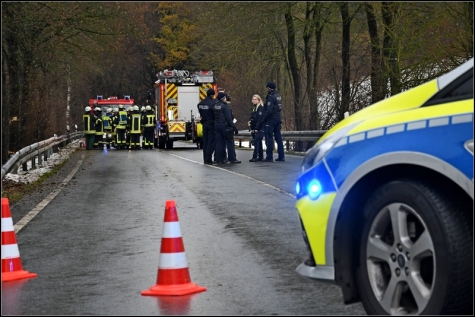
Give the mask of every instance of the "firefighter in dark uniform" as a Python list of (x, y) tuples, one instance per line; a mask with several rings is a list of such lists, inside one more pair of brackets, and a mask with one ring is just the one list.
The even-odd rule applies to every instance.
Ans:
[(156, 123), (155, 115), (151, 107), (152, 106), (147, 105), (145, 108), (146, 112), (145, 113), (142, 117), (143, 135), (143, 148), (146, 149), (153, 149), (154, 143), (154, 131)]
[(135, 150), (140, 150), (140, 141), (142, 121), (141, 119), (142, 115), (141, 115), (139, 107), (136, 105), (134, 105), (132, 114), (131, 115), (129, 120), (130, 132), (130, 149)]
[[(218, 101), (215, 106), (214, 111), (215, 124), (216, 140), (216, 144), (215, 153), (217, 162), (220, 164), (226, 163), (228, 161), (235, 164), (237, 163), (241, 163), (241, 161), (237, 160), (235, 155), (233, 133), (237, 135), (238, 130), (234, 124), (232, 118), (230, 109), (226, 102), (227, 93), (219, 92), (217, 97)], [(225, 162), (225, 147), (227, 147), (228, 156), (228, 160)]]
[(131, 117), (134, 106), (132, 106), (127, 109), (127, 124), (126, 133), (127, 131), (126, 138), (126, 149), (131, 149), (130, 142), (131, 144), (131, 136), (130, 132), (131, 126), (130, 127)]
[(126, 137), (125, 135), (127, 127), (127, 113), (125, 110), (123, 105), (119, 105), (118, 112), (115, 125), (116, 125), (116, 139), (117, 149), (125, 149), (126, 147)]
[(103, 129), (102, 110), (100, 107), (96, 107), (95, 110), (95, 119), (96, 133), (96, 137), (94, 143), (94, 149), (101, 150), (103, 150), (103, 136), (104, 132)]
[(102, 116), (103, 125), (103, 129), (106, 137), (106, 148), (109, 149), (110, 149), (112, 138), (112, 118), (111, 120), (112, 114), (112, 109), (107, 107), (106, 114)]
[(201, 119), (201, 123), (203, 128), (202, 144), (204, 164), (213, 165), (212, 156), (214, 151), (215, 141), (215, 131), (214, 124), (215, 120), (214, 111), (214, 106), (216, 103), (213, 97), (215, 95), (215, 91), (212, 89), (208, 89), (207, 93), (207, 97), (202, 100), (197, 106), (200, 114)]
[(276, 84), (273, 82), (268, 82), (266, 86), (268, 93), (265, 104), (266, 109), (263, 120), (266, 124), (266, 157), (262, 162), (273, 162), (273, 157), (274, 137), (277, 144), (278, 156), (277, 161), (285, 161), (283, 142), (281, 134), (281, 121), (282, 99), (280, 95), (276, 90)]
[(112, 131), (112, 144), (111, 144), (116, 150), (117, 148), (117, 139), (116, 134), (117, 134), (116, 130), (117, 126), (118, 108), (113, 108), (112, 113), (111, 119)]
[(86, 136), (86, 150), (89, 150), (93, 149), (94, 144), (95, 140), (95, 120), (94, 116), (91, 112), (91, 107), (87, 106), (85, 109), (85, 113), (83, 114), (84, 132)]

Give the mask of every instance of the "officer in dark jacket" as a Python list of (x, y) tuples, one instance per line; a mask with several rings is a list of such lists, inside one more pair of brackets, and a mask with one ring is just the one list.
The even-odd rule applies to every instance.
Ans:
[(280, 95), (276, 90), (276, 84), (273, 82), (268, 82), (266, 86), (268, 93), (265, 104), (266, 110), (264, 115), (263, 122), (266, 122), (266, 159), (263, 160), (263, 162), (273, 162), (273, 157), (274, 137), (277, 144), (278, 153), (278, 157), (275, 161), (285, 161), (284, 151), (282, 138), (281, 133), (281, 121), (282, 99)]
[[(216, 143), (215, 152), (216, 160), (219, 164), (223, 164), (228, 161), (231, 163), (241, 163), (241, 161), (237, 160), (235, 155), (233, 133), (237, 135), (238, 130), (234, 124), (232, 118), (230, 109), (226, 101), (227, 94), (223, 92), (219, 92), (217, 97), (218, 101), (214, 108), (215, 127), (216, 137)], [(228, 160), (225, 162), (225, 145), (227, 148), (228, 156)]]
[(202, 143), (203, 154), (204, 164), (213, 165), (212, 157), (213, 151), (214, 151), (215, 137), (214, 120), (215, 122), (214, 111), (215, 101), (213, 98), (216, 92), (212, 89), (208, 89), (207, 93), (207, 97), (202, 100), (197, 106), (201, 118), (201, 122), (203, 130)]
[(248, 160), (251, 162), (258, 162), (263, 160), (263, 151), (262, 142), (265, 132), (264, 127), (265, 129), (265, 124), (263, 123), (264, 111), (264, 106), (262, 105), (262, 101), (259, 95), (255, 94), (252, 98), (253, 108), (252, 107), (251, 117), (249, 123), (249, 128), (253, 137), (254, 150), (252, 159)]

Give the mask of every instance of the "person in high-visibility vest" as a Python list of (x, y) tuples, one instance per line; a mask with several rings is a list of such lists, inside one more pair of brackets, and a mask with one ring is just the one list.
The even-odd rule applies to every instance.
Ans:
[(139, 107), (136, 105), (134, 105), (132, 114), (131, 115), (129, 120), (130, 134), (131, 141), (130, 142), (130, 149), (134, 150), (138, 150), (140, 149), (140, 145), (141, 125), (142, 127), (141, 120), (141, 115)]
[(86, 150), (90, 150), (94, 148), (93, 147), (95, 139), (95, 121), (94, 116), (91, 112), (91, 107), (87, 106), (85, 109), (85, 113), (83, 114), (84, 132), (86, 136)]
[(102, 116), (103, 125), (103, 129), (106, 137), (105, 140), (106, 148), (109, 149), (110, 149), (112, 138), (112, 122), (111, 118), (112, 114), (112, 109), (107, 107), (106, 114)]
[(127, 125), (127, 113), (124, 108), (124, 105), (119, 105), (117, 117), (116, 116), (115, 123), (116, 139), (117, 149), (118, 149), (122, 150), (126, 148), (126, 136), (125, 136)]
[(146, 112), (142, 117), (143, 131), (143, 148), (146, 149), (153, 149), (154, 143), (154, 131), (156, 122), (155, 115), (151, 107), (152, 106), (147, 105), (145, 108)]
[(112, 129), (112, 137), (111, 146), (116, 149), (117, 149), (116, 129), (117, 125), (116, 121), (117, 121), (118, 112), (118, 108), (113, 108), (112, 111), (111, 121)]
[(95, 117), (96, 135), (94, 143), (94, 149), (101, 150), (103, 150), (103, 136), (104, 132), (103, 129), (102, 110), (100, 107), (96, 107), (95, 110)]
[(131, 117), (134, 106), (130, 106), (132, 107), (127, 108), (127, 117), (126, 140), (126, 149), (131, 149), (131, 136), (130, 132), (131, 128), (130, 124), (131, 120)]

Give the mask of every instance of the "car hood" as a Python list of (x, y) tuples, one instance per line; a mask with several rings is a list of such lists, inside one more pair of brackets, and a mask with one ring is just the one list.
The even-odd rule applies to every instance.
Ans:
[[(319, 139), (318, 143), (324, 141), (328, 136), (341, 129), (351, 125), (355, 127), (361, 122), (379, 117), (386, 116), (391, 114), (409, 110), (420, 107), (425, 102), (433, 96), (438, 91), (437, 78), (426, 83), (378, 102), (359, 111), (353, 114), (347, 118), (341, 121), (329, 130), (323, 137)], [(347, 133), (351, 134), (351, 130)]]

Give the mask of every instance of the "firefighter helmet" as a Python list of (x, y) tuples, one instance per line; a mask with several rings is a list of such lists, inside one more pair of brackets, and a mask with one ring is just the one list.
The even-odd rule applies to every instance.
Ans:
[(99, 107), (98, 107), (94, 109), (96, 110), (94, 111), (100, 112), (103, 110)]
[(87, 112), (91, 111), (91, 107), (89, 106), (88, 105), (85, 109), (86, 113)]
[(120, 109), (124, 109), (124, 105), (121, 104), (120, 103), (118, 108)]
[(148, 105), (144, 108), (148, 111), (152, 110), (151, 109), (151, 107), (152, 106)]
[(118, 108), (114, 108), (113, 111), (114, 112), (118, 112), (120, 110)]
[(139, 109), (138, 105), (134, 105), (133, 107), (133, 111), (139, 111)]
[(141, 111), (144, 111), (146, 109), (143, 105), (141, 108)]

